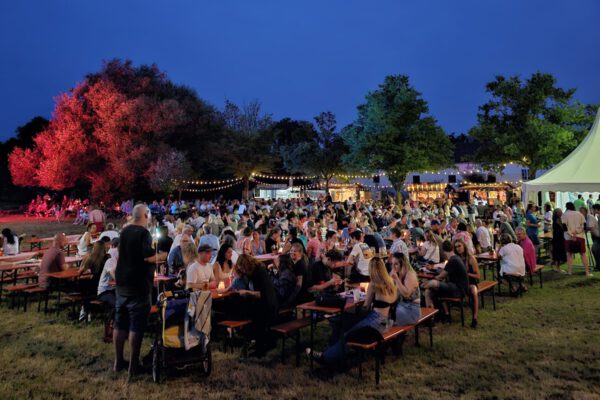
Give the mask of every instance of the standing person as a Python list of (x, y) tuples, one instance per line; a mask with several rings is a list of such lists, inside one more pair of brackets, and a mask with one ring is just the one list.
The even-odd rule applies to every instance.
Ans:
[(141, 203), (133, 207), (131, 224), (123, 229), (120, 236), (119, 255), (115, 272), (116, 284), (115, 328), (113, 335), (115, 358), (113, 369), (115, 372), (124, 369), (126, 365), (123, 355), (125, 341), (129, 339), (130, 353), (128, 372), (130, 378), (139, 372), (139, 357), (143, 336), (150, 310), (155, 263), (164, 261), (167, 253), (161, 253), (157, 255), (152, 247), (152, 237), (147, 228), (147, 207)]
[(587, 206), (588, 209), (590, 213), (592, 212), (594, 204), (594, 202), (592, 194), (590, 194), (589, 197), (586, 202)]
[(591, 207), (589, 214), (587, 208), (583, 207), (580, 210), (586, 221), (585, 231), (590, 233), (592, 240), (592, 244), (591, 251), (594, 258), (596, 269), (598, 269), (598, 263), (600, 260), (600, 254), (597, 242), (600, 238), (600, 231), (597, 218), (595, 217), (595, 213), (594, 206)]
[(543, 232), (546, 233), (550, 232), (552, 229), (552, 220), (553, 222), (552, 216), (553, 214), (551, 205), (547, 202), (544, 207), (544, 217)]
[(526, 227), (526, 233), (529, 238), (537, 250), (537, 248), (540, 244), (538, 236), (538, 233), (540, 225), (536, 216), (535, 215), (536, 210), (537, 212), (537, 207), (533, 204), (528, 204), (525, 217), (526, 219), (525, 223)]
[(96, 206), (96, 205), (92, 207), (92, 211), (90, 212), (88, 216), (89, 220), (89, 223), (92, 223), (96, 225), (96, 231), (101, 233), (104, 229), (104, 224), (106, 219), (105, 215), (103, 211), (98, 208), (100, 207)]
[(573, 254), (580, 253), (584, 266), (586, 276), (591, 277), (592, 275), (589, 271), (588, 259), (586, 255), (586, 248), (584, 227), (585, 219), (581, 213), (575, 210), (575, 204), (569, 201), (566, 205), (566, 211), (561, 218), (561, 222), (565, 225), (566, 229), (564, 235), (565, 245), (567, 252), (568, 275), (572, 273), (572, 264)]
[(593, 243), (592, 248), (592, 252), (594, 256), (596, 264), (596, 271), (600, 270), (600, 227), (599, 229), (600, 223), (600, 204), (594, 204), (592, 207), (592, 218), (596, 219), (595, 224), (596, 228), (595, 232), (599, 234), (597, 236), (593, 230), (592, 235)]
[(552, 241), (552, 259), (554, 264), (554, 270), (558, 272), (564, 273), (564, 271), (560, 269), (560, 265), (567, 261), (567, 257), (564, 236), (565, 231), (561, 219), (563, 214), (561, 208), (556, 208), (553, 213), (552, 220), (552, 230), (553, 234)]

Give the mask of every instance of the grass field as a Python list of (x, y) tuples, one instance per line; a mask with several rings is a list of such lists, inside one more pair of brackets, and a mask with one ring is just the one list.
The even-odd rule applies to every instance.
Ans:
[[(491, 310), (491, 302), (481, 311), (479, 329), (462, 328), (458, 322), (448, 325), (437, 325), (434, 329), (434, 347), (415, 347), (412, 334), (406, 339), (403, 357), (388, 356), (382, 370), (382, 380), (378, 388), (374, 385), (373, 359), (366, 361), (363, 379), (359, 381), (357, 369), (327, 377), (320, 373), (310, 373), (307, 362), (303, 361), (299, 368), (295, 368), (291, 357), (285, 366), (278, 361), (278, 351), (271, 352), (265, 360), (239, 360), (239, 354), (222, 354), (219, 343), (213, 343), (214, 364), (212, 376), (203, 379), (193, 372), (170, 378), (160, 386), (152, 383), (149, 375), (127, 384), (125, 373), (111, 373), (112, 347), (101, 342), (102, 327), (100, 323), (78, 324), (67, 319), (67, 312), (46, 316), (33, 310), (25, 313), (8, 309), (4, 301), (0, 309), (0, 399), (50, 398), (55, 399), (149, 399), (286, 398), (363, 399), (397, 398), (530, 399), (600, 399), (600, 279), (548, 272), (545, 276), (544, 288), (534, 287), (520, 299), (499, 298), (497, 311)], [(328, 333), (327, 324), (320, 324), (318, 337), (322, 343)], [(144, 351), (148, 352), (150, 341), (148, 337), (144, 342)]]

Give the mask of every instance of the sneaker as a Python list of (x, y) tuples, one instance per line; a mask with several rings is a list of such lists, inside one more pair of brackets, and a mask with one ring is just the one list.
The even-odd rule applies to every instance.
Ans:
[(85, 310), (83, 308), (80, 310), (79, 317), (79, 321), (82, 322), (87, 319), (87, 314)]
[(305, 351), (306, 355), (309, 360), (320, 360), (322, 357), (322, 352), (315, 351), (310, 348), (306, 348)]

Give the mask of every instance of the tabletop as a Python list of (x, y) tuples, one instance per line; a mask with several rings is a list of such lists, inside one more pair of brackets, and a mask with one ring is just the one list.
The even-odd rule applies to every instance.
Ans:
[[(71, 269), (69, 269), (58, 272), (47, 273), (46, 275), (53, 278), (58, 279), (71, 279), (80, 277), (79, 270), (80, 269), (74, 268)], [(89, 274), (85, 274), (85, 272), (82, 276), (87, 275), (91, 275)]]
[(0, 258), (0, 262), (13, 262), (30, 259), (40, 253), (36, 251), (32, 251), (30, 252), (23, 252), (16, 255), (1, 256)]
[[(305, 303), (296, 306), (298, 309), (303, 310), (320, 312), (328, 314), (335, 314), (340, 312), (340, 308), (334, 307), (326, 307), (317, 305), (316, 301), (313, 301)], [(346, 304), (344, 307), (344, 311), (351, 309), (363, 303), (363, 301), (354, 302), (353, 298), (346, 298)]]
[(476, 259), (490, 261), (499, 261), (499, 259), (497, 253), (495, 253), (492, 255), (489, 254), (489, 252), (485, 252), (487, 253), (483, 253), (475, 255)]
[(279, 254), (274, 254), (268, 253), (270, 254), (266, 254), (254, 256), (255, 259), (261, 261), (272, 261), (279, 256), (277, 255)]

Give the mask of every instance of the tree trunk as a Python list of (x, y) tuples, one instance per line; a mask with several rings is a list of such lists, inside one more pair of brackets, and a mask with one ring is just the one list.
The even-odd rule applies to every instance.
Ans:
[(402, 199), (401, 191), (403, 188), (407, 173), (398, 173), (394, 174), (388, 174), (388, 177), (390, 181), (396, 192), (396, 201), (398, 206), (402, 207), (402, 203), (403, 197)]
[(244, 176), (244, 192), (243, 196), (246, 201), (248, 201), (250, 196), (249, 193), (249, 178), (248, 176)]

